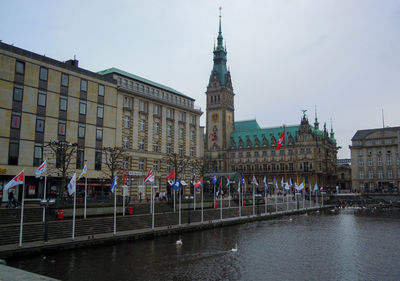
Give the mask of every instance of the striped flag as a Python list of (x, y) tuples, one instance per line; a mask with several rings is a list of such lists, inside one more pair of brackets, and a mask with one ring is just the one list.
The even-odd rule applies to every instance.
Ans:
[(110, 190), (113, 194), (114, 193), (117, 187), (117, 176), (115, 176), (113, 181), (110, 187)]
[(198, 191), (200, 189), (203, 183), (202, 177), (201, 179), (194, 184), (194, 186)]
[(72, 195), (75, 191), (76, 193), (76, 171), (70, 181), (70, 182), (67, 187), (68, 187), (68, 191), (69, 195)]
[(8, 190), (8, 189), (20, 184), (23, 184), (24, 180), (24, 170), (23, 170), (17, 174), (13, 179), (4, 186), (4, 190)]
[(81, 179), (82, 177), (87, 175), (87, 168), (86, 163), (82, 171), (77, 180)]
[(37, 169), (35, 172), (35, 176), (36, 178), (40, 178), (41, 174), (45, 172), (47, 168), (47, 164), (46, 159)]
[(146, 177), (144, 178), (144, 182), (145, 184), (148, 180), (149, 181), (153, 183), (154, 181), (154, 175), (151, 173), (153, 172), (152, 169), (153, 168), (151, 168), (148, 173)]

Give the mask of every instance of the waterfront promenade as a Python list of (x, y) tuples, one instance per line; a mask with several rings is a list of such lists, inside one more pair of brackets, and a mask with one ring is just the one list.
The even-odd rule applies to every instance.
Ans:
[[(172, 204), (162, 202), (155, 204), (154, 227), (152, 229), (152, 216), (149, 204), (139, 204), (133, 205), (134, 214), (122, 216), (122, 209), (119, 205), (116, 223), (116, 234), (113, 233), (113, 217), (110, 212), (110, 208), (101, 208), (104, 215), (99, 215), (99, 208), (88, 208), (88, 214), (98, 214), (93, 216), (88, 215), (87, 220), (80, 216), (76, 218), (75, 236), (73, 240), (71, 235), (72, 227), (71, 210), (65, 210), (66, 216), (65, 220), (50, 220), (48, 224), (48, 242), (44, 242), (44, 224), (41, 220), (41, 208), (26, 208), (24, 222), (23, 242), (20, 248), (18, 244), (19, 230), (18, 218), (18, 209), (13, 209), (15, 218), (5, 217), (4, 212), (10, 211), (1, 209), (0, 222), (4, 222), (0, 231), (0, 257), (4, 258), (30, 254), (37, 254), (45, 252), (104, 244), (109, 244), (128, 240), (148, 238), (175, 233), (192, 231), (257, 220), (272, 219), (276, 217), (318, 210), (320, 206), (305, 200), (303, 209), (303, 200), (286, 202), (280, 200), (276, 205), (274, 197), (268, 197), (267, 214), (263, 198), (258, 198), (253, 209), (252, 200), (246, 200), (246, 205), (241, 208), (241, 216), (239, 212), (239, 207), (236, 201), (223, 200), (223, 208), (213, 208), (213, 201), (204, 203), (203, 216), (200, 204), (198, 204), (195, 211), (191, 202), (182, 204), (181, 221), (179, 225), (179, 212), (177, 208), (175, 213)], [(80, 208), (78, 214), (83, 213)]]

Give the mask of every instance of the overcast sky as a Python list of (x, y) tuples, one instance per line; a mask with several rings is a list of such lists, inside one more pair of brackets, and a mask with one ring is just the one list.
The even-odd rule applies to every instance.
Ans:
[(3, 42), (63, 61), (77, 56), (80, 67), (96, 72), (111, 67), (115, 67), (168, 86), (196, 99), (196, 104), (205, 111), (205, 92), (212, 66), (212, 52), (218, 29), (218, 8), (222, 5), (222, 30), (228, 53), (228, 61), (235, 93), (235, 117), (236, 121), (256, 118), (261, 127), (299, 124), (302, 109), (307, 109), (310, 123), (314, 123), (314, 108), (316, 104), (321, 129), (325, 121), (329, 130), (331, 117), (338, 144), (341, 148), (338, 158), (350, 158), (349, 142), (357, 129), (382, 128), (382, 108), (384, 112), (385, 126), (400, 126), (400, 1), (332, 0), (216, 1), (172, 1), (168, 0), (150, 1), (14, 1), (3, 1), (0, 11), (0, 38)]

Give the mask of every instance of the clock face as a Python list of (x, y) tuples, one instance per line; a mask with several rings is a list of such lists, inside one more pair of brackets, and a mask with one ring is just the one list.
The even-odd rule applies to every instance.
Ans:
[(214, 122), (218, 122), (219, 118), (219, 114), (217, 113), (212, 113), (211, 116), (211, 120)]

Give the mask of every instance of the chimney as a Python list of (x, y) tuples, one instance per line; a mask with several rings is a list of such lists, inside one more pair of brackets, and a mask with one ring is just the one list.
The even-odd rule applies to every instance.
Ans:
[(74, 59), (67, 60), (65, 63), (68, 65), (69, 65), (73, 66), (78, 67), (79, 62), (74, 56)]

